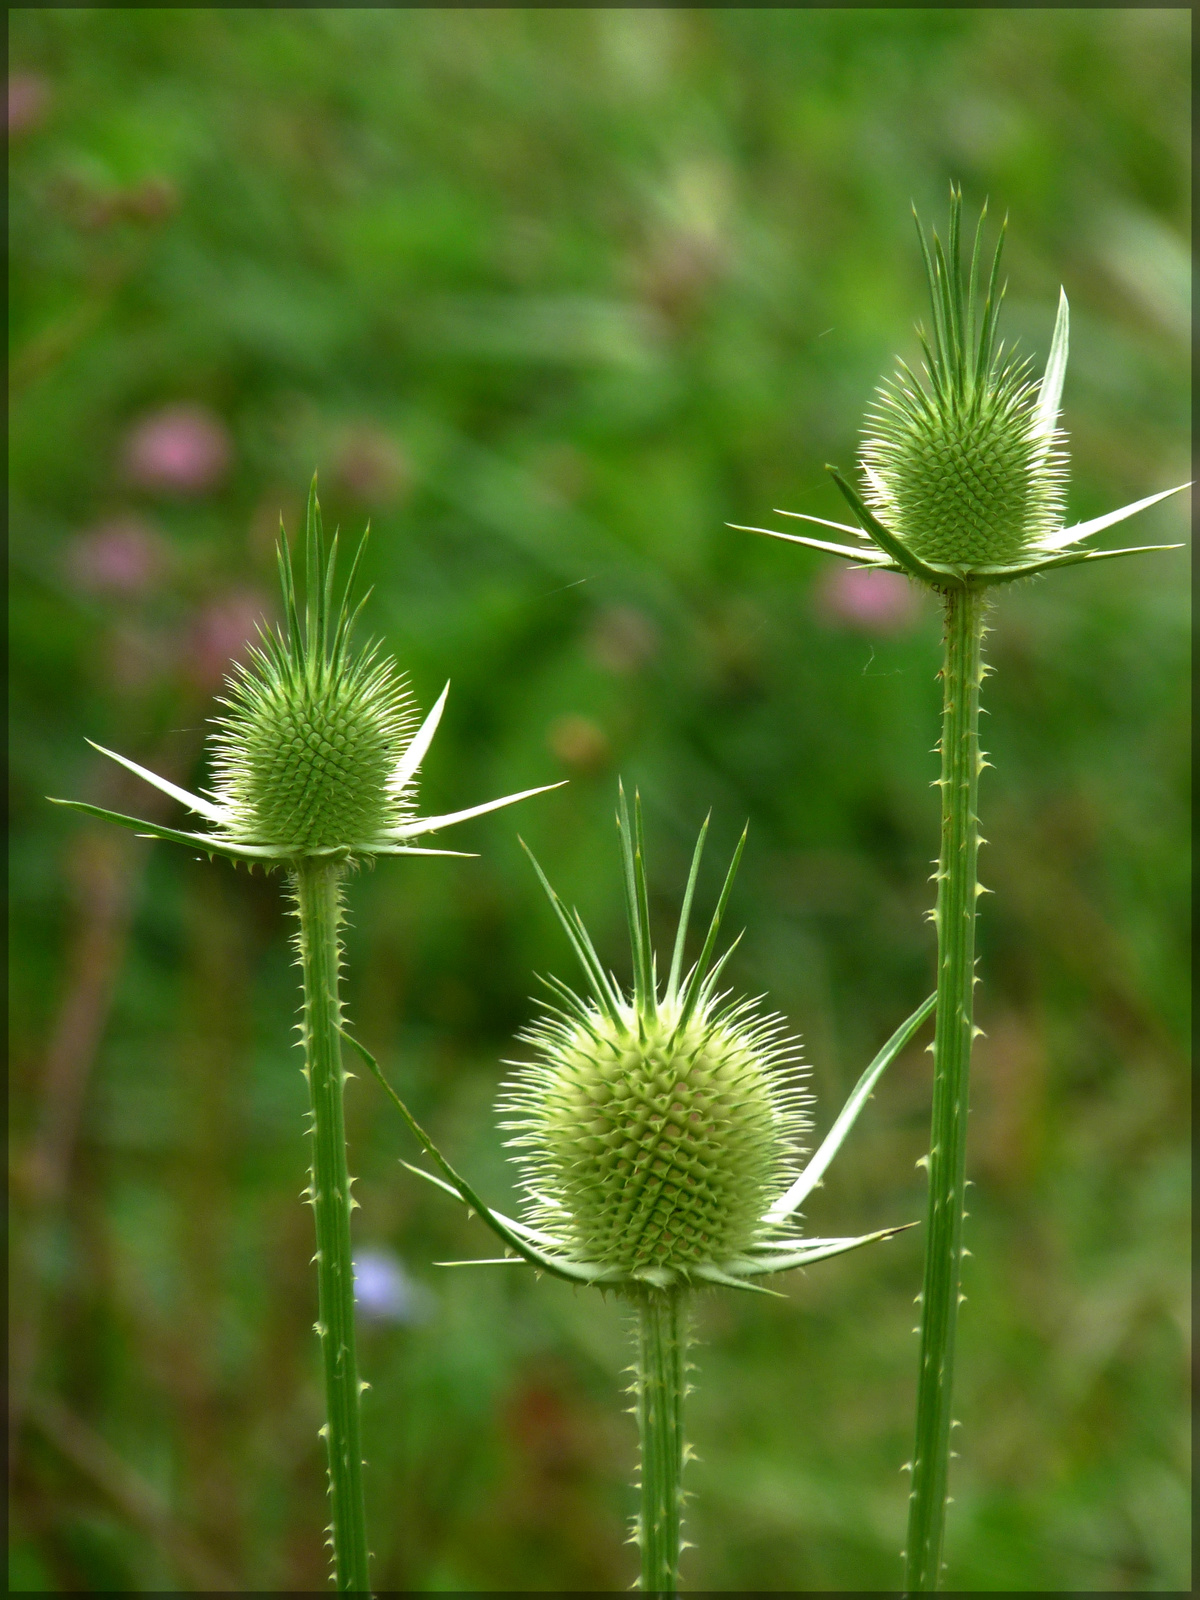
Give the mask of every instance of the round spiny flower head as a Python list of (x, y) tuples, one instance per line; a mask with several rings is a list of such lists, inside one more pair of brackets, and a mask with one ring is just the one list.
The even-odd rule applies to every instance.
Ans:
[(625, 998), (602, 970), (581, 923), (559, 909), (589, 977), (593, 997), (584, 999), (555, 983), (561, 1002), (523, 1035), (537, 1056), (507, 1084), (500, 1104), (533, 1206), (528, 1221), (570, 1258), (602, 1271), (608, 1283), (665, 1287), (738, 1261), (771, 1235), (763, 1215), (796, 1176), (800, 1140), (808, 1127), (796, 1048), (777, 1017), (757, 1015), (753, 1001), (729, 1004), (714, 991), (724, 959), (706, 973), (736, 858), (703, 954), (682, 983), (679, 968), (691, 892), (689, 888), (670, 979), (660, 999), (649, 939), (640, 838), (632, 849), (622, 799), (622, 828), (635, 967), (634, 994)]
[(640, 1019), (633, 1006), (621, 1005), (616, 1019), (594, 1006), (572, 1019), (547, 1018), (524, 1035), (540, 1059), (518, 1073), (500, 1107), (520, 1117), (504, 1125), (520, 1131), (512, 1142), (535, 1202), (533, 1222), (556, 1233), (572, 1257), (652, 1282), (737, 1259), (763, 1238), (762, 1215), (796, 1175), (797, 1141), (807, 1128), (795, 1059), (774, 1018), (755, 1018), (747, 1006), (722, 1010), (709, 1001), (680, 1028), (678, 1006), (662, 1006), (655, 1017)]
[(903, 362), (894, 381), (881, 387), (867, 421), (862, 457), (867, 505), (917, 559), (963, 570), (1009, 566), (1039, 550), (1062, 527), (1065, 499), (1063, 440), (1041, 402), (1041, 386), (1031, 378), (1030, 366), (996, 344), (996, 322), (1003, 291), (998, 282), (1003, 233), (997, 247), (982, 309), (978, 305), (976, 278), (984, 214), (980, 216), (969, 272), (963, 273), (960, 249), (961, 193), (953, 190), (946, 252), (934, 233), (931, 252), (920, 234), (934, 314), (932, 335), (919, 330), (924, 357), (925, 384)]
[(214, 741), (215, 800), (223, 813), (222, 833), (234, 843), (267, 847), (291, 855), (351, 848), (367, 850), (408, 819), (410, 805), (392, 780), (417, 727), (410, 692), (389, 658), (380, 658), (374, 646), (353, 653), (348, 639), (357, 613), (349, 611), (350, 576), (336, 617), (332, 601), (336, 538), (326, 561), (315, 493), (310, 497), (307, 548), (307, 603), (302, 627), (286, 542), (281, 537), (280, 564), (286, 616), (279, 634), (263, 632), (261, 648), (253, 648), (249, 665), (236, 667)]

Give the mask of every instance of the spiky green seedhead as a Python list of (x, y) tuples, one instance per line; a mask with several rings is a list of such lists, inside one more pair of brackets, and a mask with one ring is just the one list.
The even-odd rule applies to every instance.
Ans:
[(355, 651), (350, 636), (357, 612), (349, 609), (353, 569), (335, 610), (334, 593), (337, 537), (326, 553), (315, 485), (309, 501), (306, 556), (307, 602), (302, 619), (297, 602), (288, 543), (281, 527), (279, 560), (286, 619), (278, 632), (263, 631), (247, 662), (234, 667), (213, 743), (216, 802), (225, 813), (224, 831), (232, 842), (265, 846), (293, 856), (343, 847), (368, 849), (412, 816), (412, 805), (392, 781), (418, 724), (408, 684), (374, 644)]
[(232, 683), (227, 713), (221, 720), (215, 742), (216, 798), (229, 809), (228, 836), (235, 842), (260, 842), (296, 854), (373, 840), (411, 814), (386, 785), (416, 725), (407, 691), (389, 663), (360, 658), (346, 670), (311, 681), (303, 671), (262, 670), (269, 658), (258, 652), (252, 665)]
[(750, 1006), (724, 1008), (711, 1001), (680, 1027), (678, 1005), (664, 1005), (655, 1017), (641, 1020), (631, 1005), (620, 1006), (616, 1019), (593, 1006), (571, 1018), (547, 1017), (524, 1035), (539, 1059), (520, 1070), (500, 1103), (528, 1192), (534, 1197), (529, 1222), (555, 1232), (572, 1256), (642, 1281), (687, 1277), (696, 1267), (739, 1259), (764, 1236), (761, 1218), (770, 1203), (796, 1177), (799, 1142), (809, 1126), (796, 1066), (797, 1054), (776, 1019), (756, 1017)]
[(439, 816), (416, 816), (416, 785), (421, 764), (438, 728), (449, 690), (447, 685), (420, 727), (406, 681), (373, 643), (355, 651), (350, 637), (367, 595), (351, 610), (350, 598), (365, 538), (359, 545), (339, 602), (335, 605), (337, 536), (326, 551), (314, 474), (309, 496), (306, 528), (305, 599), (301, 616), (286, 535), (281, 525), (278, 555), (285, 618), (279, 630), (263, 628), (247, 663), (234, 665), (212, 743), (215, 789), (197, 795), (101, 746), (93, 747), (207, 821), (210, 832), (182, 831), (70, 799), (53, 801), (153, 837), (266, 868), (315, 856), (345, 860), (380, 855), (457, 855), (462, 853), (412, 843), (415, 838), (509, 805), (559, 785), (540, 786)]
[(1088, 521), (1065, 526), (1067, 463), (1064, 435), (1057, 426), (1068, 357), (1069, 313), (1065, 292), (1061, 292), (1048, 360), (1042, 378), (1035, 379), (1031, 365), (997, 341), (997, 321), (1005, 286), (999, 281), (1004, 228), (999, 234), (986, 283), (981, 272), (985, 203), (977, 225), (969, 266), (964, 270), (961, 243), (961, 191), (953, 185), (946, 247), (934, 232), (928, 243), (917, 218), (917, 229), (930, 291), (932, 327), (917, 329), (924, 357), (921, 377), (900, 360), (895, 378), (881, 386), (867, 415), (861, 456), (862, 486), (850, 484), (834, 466), (826, 467), (857, 519), (857, 526), (792, 511), (778, 512), (850, 536), (850, 544), (763, 528), (743, 528), (837, 555), (871, 568), (904, 573), (939, 591), (1006, 583), (1075, 564), (1177, 546), (1151, 546), (1112, 550), (1078, 548), (1085, 539), (1191, 486), (1185, 483)]
[(580, 996), (555, 981), (556, 1002), (523, 1036), (535, 1055), (506, 1085), (499, 1105), (530, 1204), (528, 1225), (555, 1238), (560, 1249), (619, 1283), (666, 1286), (742, 1258), (772, 1232), (761, 1220), (769, 1206), (797, 1177), (800, 1142), (809, 1126), (797, 1048), (776, 1016), (761, 1015), (754, 1001), (729, 1002), (716, 988), (726, 957), (712, 963), (716, 933), (739, 857), (735, 857), (709, 938), (694, 968), (681, 973), (683, 945), (704, 835), (697, 847), (666, 992), (660, 994), (649, 930), (640, 809), (636, 801), (633, 831), (622, 791), (619, 814), (635, 975), (632, 994), (625, 994), (603, 969), (577, 915), (564, 920), (588, 976), (591, 995)]
[(970, 569), (1017, 564), (1062, 526), (1066, 477), (1062, 435), (1039, 414), (1039, 383), (1033, 379), (1031, 365), (996, 341), (997, 319), (1005, 288), (999, 279), (1004, 230), (1000, 230), (986, 286), (979, 274), (986, 204), (980, 214), (969, 266), (964, 272), (961, 245), (961, 190), (953, 189), (946, 247), (934, 232), (928, 244), (918, 220), (917, 227), (929, 283), (933, 326), (918, 331), (924, 357), (924, 382), (902, 361), (894, 380), (882, 386), (867, 421), (862, 457), (866, 502), (919, 560)]

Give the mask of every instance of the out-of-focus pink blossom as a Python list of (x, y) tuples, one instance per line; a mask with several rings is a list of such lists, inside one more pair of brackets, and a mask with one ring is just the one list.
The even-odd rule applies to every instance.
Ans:
[(920, 599), (910, 581), (897, 573), (856, 568), (840, 565), (826, 570), (815, 586), (814, 603), (823, 619), (835, 625), (875, 634), (893, 634), (905, 631), (916, 622), (920, 611)]
[(139, 487), (153, 491), (199, 496), (217, 487), (227, 472), (231, 458), (231, 442), (224, 424), (213, 412), (195, 404), (178, 404), (150, 413), (133, 426), (125, 441), (125, 467), (129, 480)]
[(43, 76), (31, 72), (16, 72), (8, 77), (8, 96), (7, 125), (10, 138), (34, 129), (43, 119), (50, 103), (50, 85)]
[(189, 675), (198, 686), (209, 691), (218, 688), (229, 671), (232, 660), (243, 655), (246, 645), (258, 637), (258, 624), (266, 620), (269, 608), (261, 594), (245, 589), (234, 589), (214, 598), (200, 612), (194, 622), (189, 643), (187, 662)]
[(75, 536), (68, 544), (66, 554), (67, 574), (74, 585), (89, 593), (136, 597), (155, 589), (167, 566), (167, 549), (161, 536), (139, 519), (129, 517), (108, 520)]

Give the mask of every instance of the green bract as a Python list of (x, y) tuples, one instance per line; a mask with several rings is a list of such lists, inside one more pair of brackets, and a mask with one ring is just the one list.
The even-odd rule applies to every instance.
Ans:
[(350, 637), (365, 598), (352, 611), (350, 601), (362, 543), (336, 606), (337, 536), (326, 551), (315, 476), (309, 494), (306, 528), (306, 595), (300, 612), (287, 539), (282, 530), (277, 551), (285, 621), (277, 632), (263, 628), (246, 665), (235, 666), (212, 742), (214, 788), (203, 796), (186, 791), (114, 752), (96, 748), (211, 823), (208, 834), (173, 830), (76, 801), (56, 801), (157, 838), (197, 846), (209, 854), (265, 864), (384, 854), (462, 854), (414, 846), (409, 840), (510, 804), (557, 785), (524, 791), (447, 815), (416, 817), (415, 790), (418, 771), (441, 719), (449, 684), (420, 727), (408, 685), (374, 643), (355, 650)]
[(880, 569), (905, 573), (939, 589), (1006, 582), (1054, 568), (1139, 551), (1078, 549), (1083, 540), (1188, 487), (1180, 485), (1084, 523), (1065, 526), (1067, 459), (1058, 420), (1069, 346), (1069, 310), (1062, 290), (1049, 358), (1041, 380), (1033, 379), (1031, 364), (997, 342), (997, 319), (1005, 288), (999, 281), (1003, 228), (985, 286), (980, 271), (985, 204), (977, 226), (969, 266), (964, 272), (961, 249), (961, 191), (952, 187), (947, 245), (934, 232), (928, 245), (918, 219), (918, 234), (928, 279), (932, 311), (932, 331), (917, 328), (924, 359), (920, 376), (901, 360), (895, 379), (882, 385), (867, 416), (861, 460), (862, 491), (849, 484), (835, 467), (827, 468), (861, 526), (847, 525), (800, 513), (780, 512), (853, 536), (854, 546), (759, 528), (744, 529), (802, 543)]

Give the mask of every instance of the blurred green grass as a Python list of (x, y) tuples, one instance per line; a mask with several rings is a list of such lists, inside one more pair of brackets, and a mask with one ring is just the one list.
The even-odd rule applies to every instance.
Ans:
[[(622, 963), (612, 806), (617, 772), (644, 793), (657, 912), (674, 911), (696, 825), (712, 805), (715, 858), (752, 824), (732, 913), (738, 986), (766, 990), (806, 1039), (823, 1128), (871, 1051), (930, 987), (938, 616), (926, 601), (868, 612), (815, 555), (727, 530), (783, 506), (839, 517), (821, 463), (850, 464), (863, 408), (924, 308), (908, 201), (939, 218), (950, 178), (1009, 217), (1007, 333), (1044, 354), (1060, 280), (1072, 299), (1071, 510), (1089, 516), (1186, 477), (1190, 19), (1181, 10), (21, 10), (10, 15), (12, 1359), (30, 1381), (10, 1501), (13, 1589), (322, 1589), (324, 1506), (300, 1078), (289, 1037), (297, 997), (279, 885), (86, 827), (44, 804), (46, 793), (146, 806), (84, 743), (85, 735), (193, 782), (224, 659), (272, 602), (271, 544), (281, 508), (293, 531), (314, 464), (329, 520), (354, 533), (370, 518), (368, 614), (425, 703), (454, 684), (425, 789), (435, 811), (566, 775), (571, 787), (463, 831), (482, 859), (381, 864), (352, 885), (350, 1013), (418, 1114), (498, 1197), (509, 1184), (490, 1107), (538, 970), (569, 974), (568, 955), (515, 841), (518, 828)], [(991, 635), (981, 1025), (971, 1138), (973, 1195), (950, 1588), (1181, 1591), (1190, 1585), (1187, 1466), (1187, 600), (1183, 552), (1064, 575), (999, 597)], [(373, 1541), (380, 1589), (623, 1588), (634, 1435), (617, 1402), (625, 1359), (619, 1308), (522, 1275), (439, 1273), (430, 1262), (479, 1251), (480, 1235), (396, 1165), (413, 1151), (366, 1082), (348, 1104), (365, 1244), (392, 1252), (434, 1297), (428, 1320), (364, 1327)], [(798, 1278), (778, 1305), (713, 1297), (701, 1305), (687, 1585), (697, 1589), (886, 1589), (899, 1583), (920, 1245), (913, 1235)], [(809, 1220), (836, 1233), (920, 1215), (929, 1061), (916, 1050), (893, 1070)], [(1186, 512), (1175, 502), (1143, 519), (1145, 540), (1181, 538)]]

